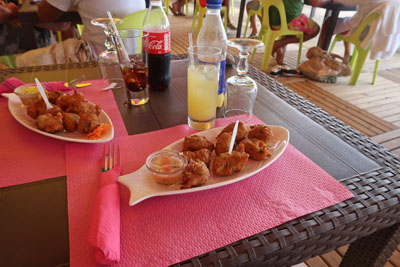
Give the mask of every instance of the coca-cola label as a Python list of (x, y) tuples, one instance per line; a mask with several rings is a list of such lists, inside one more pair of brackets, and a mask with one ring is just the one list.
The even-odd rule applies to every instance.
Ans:
[[(147, 50), (149, 54), (166, 54), (170, 52), (171, 51), (170, 40), (170, 32), (161, 32), (163, 33), (157, 32), (149, 32), (148, 39), (148, 48)], [(146, 33), (148, 32), (143, 32)]]

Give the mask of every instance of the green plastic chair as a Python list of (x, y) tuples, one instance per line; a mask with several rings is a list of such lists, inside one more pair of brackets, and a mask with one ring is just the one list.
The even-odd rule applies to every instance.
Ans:
[(260, 7), (256, 10), (250, 10), (248, 15), (247, 18), (247, 19), (245, 27), (244, 36), (246, 39), (247, 33), (248, 26), (251, 18), (252, 17), (256, 15), (262, 17), (262, 7), (260, 4)]
[(123, 22), (121, 24), (117, 25), (117, 29), (119, 30), (133, 28), (142, 29), (143, 27), (144, 18), (145, 18), (147, 12), (147, 8), (143, 10), (137, 11), (123, 18)]
[(16, 67), (15, 62), (17, 55), (18, 54), (11, 54), (13, 55), (8, 55), (0, 56), (0, 63), (5, 65), (11, 68), (15, 68)]
[[(346, 41), (354, 44), (354, 49), (351, 58), (350, 63), (349, 63), (352, 70), (352, 75), (349, 84), (352, 85), (356, 85), (358, 79), (362, 69), (365, 61), (370, 49), (370, 43), (366, 49), (361, 48), (360, 45), (362, 41), (361, 35), (368, 25), (373, 21), (379, 18), (380, 14), (376, 12), (370, 14), (365, 18), (361, 24), (354, 32), (354, 33), (349, 36), (345, 36), (340, 34), (336, 35), (332, 44), (329, 50), (330, 54), (331, 53), (337, 41)], [(379, 60), (376, 60), (375, 65), (373, 77), (372, 84), (375, 84), (376, 77), (378, 69), (379, 64)]]
[[(286, 19), (286, 15), (284, 5), (282, 0), (260, 0), (263, 7), (263, 13), (262, 26), (259, 33), (258, 39), (263, 41), (265, 47), (261, 70), (266, 71), (268, 67), (273, 46), (275, 40), (281, 37), (286, 36), (296, 36), (299, 40), (299, 49), (298, 56), (297, 65), (300, 63), (302, 46), (303, 42), (303, 32), (289, 29), (287, 23)], [(270, 26), (269, 13), (269, 9), (273, 6), (278, 10), (281, 22), (280, 29), (276, 30), (272, 30)], [(255, 55), (256, 49), (254, 49), (250, 62), (252, 62)]]
[[(198, 18), (196, 32), (196, 34), (197, 36), (201, 28), (203, 19), (207, 9), (206, 7), (202, 7), (200, 4), (199, 0), (196, 0), (195, 10), (194, 11), (192, 23), (192, 32), (194, 35), (195, 24), (196, 26), (196, 20), (198, 16)], [(223, 13), (224, 17), (224, 24), (225, 32), (227, 29), (227, 8), (224, 6), (222, 6), (221, 9), (221, 13)]]

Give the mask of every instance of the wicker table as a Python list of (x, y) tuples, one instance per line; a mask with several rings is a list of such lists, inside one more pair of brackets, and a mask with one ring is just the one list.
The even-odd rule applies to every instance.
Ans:
[[(235, 266), (239, 265), (260, 266), (286, 266), (298, 263), (346, 244), (352, 243), (342, 262), (342, 266), (383, 266), (399, 242), (400, 232), (400, 187), (399, 158), (369, 139), (312, 104), (257, 69), (250, 66), (250, 74), (260, 85), (255, 107), (255, 114), (266, 123), (284, 125), (291, 133), (291, 143), (304, 154), (349, 188), (355, 194), (354, 198), (289, 222), (218, 249), (180, 263), (179, 266)], [(0, 189), (0, 248), (0, 259), (5, 266), (31, 266), (33, 262), (43, 266), (55, 266), (68, 262), (68, 224), (65, 176), (35, 183)], [(114, 94), (129, 134), (132, 134), (165, 128), (186, 122), (186, 65), (185, 56), (174, 56), (172, 71), (173, 79), (169, 90), (164, 92), (151, 92), (149, 103), (143, 107), (128, 109), (121, 105), (125, 99), (124, 90), (116, 90)], [(86, 63), (5, 70), (0, 70), (1, 81), (10, 76), (16, 76), (28, 82), (37, 76), (42, 81), (59, 79), (68, 80), (85, 72), (88, 79), (96, 78), (99, 74), (96, 63)], [(38, 235), (42, 239), (39, 247), (35, 239)], [(19, 253), (23, 253), (25, 257), (18, 257)]]

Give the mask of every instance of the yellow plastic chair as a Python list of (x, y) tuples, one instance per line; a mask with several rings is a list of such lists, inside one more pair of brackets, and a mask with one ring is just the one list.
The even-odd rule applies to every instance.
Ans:
[[(296, 36), (299, 40), (299, 49), (298, 56), (297, 65), (300, 63), (302, 46), (303, 42), (303, 32), (294, 30), (289, 30), (286, 19), (286, 15), (284, 5), (282, 0), (260, 0), (263, 7), (263, 13), (262, 26), (258, 35), (258, 39), (263, 41), (265, 47), (261, 70), (265, 71), (268, 67), (270, 58), (275, 40), (283, 36)], [(278, 10), (280, 18), (281, 24), (279, 30), (272, 30), (270, 26), (269, 13), (269, 9), (273, 6)], [(252, 62), (254, 58), (256, 50), (254, 50), (250, 62)]]
[(17, 54), (11, 54), (13, 55), (8, 55), (0, 56), (0, 64), (3, 64), (11, 68), (15, 68), (16, 67), (15, 64), (15, 59), (16, 61)]
[[(365, 18), (361, 24), (354, 32), (354, 33), (349, 36), (345, 36), (340, 34), (336, 35), (332, 44), (329, 50), (330, 54), (331, 53), (337, 41), (346, 41), (354, 44), (354, 49), (351, 58), (350, 63), (349, 63), (352, 70), (352, 75), (349, 84), (352, 85), (356, 85), (358, 79), (362, 69), (365, 61), (370, 49), (370, 43), (366, 49), (361, 48), (360, 45), (362, 41), (361, 39), (361, 35), (366, 29), (367, 26), (371, 24), (371, 22), (380, 17), (380, 14), (376, 12), (370, 14)], [(375, 65), (372, 83), (373, 85), (375, 82), (379, 64), (379, 60), (376, 60)]]
[(250, 10), (248, 15), (247, 18), (247, 19), (245, 27), (244, 36), (245, 38), (247, 35), (247, 31), (248, 27), (251, 17), (256, 16), (254, 15), (262, 17), (262, 7), (260, 4), (260, 7), (256, 10)]
[(147, 12), (147, 8), (143, 10), (137, 11), (123, 18), (123, 22), (121, 24), (117, 25), (117, 29), (119, 30), (133, 28), (142, 29), (143, 27), (144, 18), (145, 18)]
[[(204, 16), (206, 13), (207, 8), (201, 6), (199, 0), (196, 0), (195, 10), (194, 11), (192, 23), (192, 32), (194, 35), (195, 24), (196, 26), (196, 20), (198, 16), (198, 18), (196, 32), (196, 34), (197, 36), (201, 28), (204, 17)], [(223, 6), (221, 8), (221, 13), (223, 13), (224, 17), (224, 24), (225, 32), (227, 29), (227, 8)]]

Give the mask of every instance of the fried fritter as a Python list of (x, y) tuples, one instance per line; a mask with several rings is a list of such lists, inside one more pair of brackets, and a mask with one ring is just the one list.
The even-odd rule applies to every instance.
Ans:
[(35, 119), (40, 115), (46, 113), (46, 105), (44, 101), (40, 98), (38, 98), (38, 99), (30, 103), (27, 107), (27, 115)]
[(53, 91), (49, 91), (47, 92), (47, 96), (48, 98), (50, 103), (55, 104), (56, 104), (56, 100), (62, 95), (64, 94), (59, 90), (55, 90)]
[(66, 131), (71, 132), (73, 132), (78, 129), (77, 128), (79, 123), (80, 117), (79, 115), (72, 113), (63, 113), (63, 124)]
[(204, 162), (197, 160), (190, 160), (186, 167), (185, 168), (184, 173), (182, 179), (183, 183), (182, 184), (181, 189), (184, 189), (202, 185), (206, 183), (209, 179), (210, 177), (210, 173), (207, 167)]
[(97, 115), (93, 113), (88, 113), (90, 114), (81, 114), (78, 126), (78, 131), (83, 134), (89, 133), (90, 132), (100, 125), (99, 120)]
[(239, 172), (243, 169), (245, 164), (247, 163), (249, 155), (247, 153), (243, 152), (244, 148), (242, 144), (239, 144), (238, 149), (239, 150), (233, 150), (231, 154), (227, 153), (223, 153), (216, 156), (213, 161), (213, 171), (216, 175), (223, 176), (227, 176), (231, 175), (235, 172)]
[(211, 151), (205, 148), (201, 149), (193, 152), (191, 151), (185, 151), (184, 154), (189, 162), (191, 160), (199, 160), (205, 163), (207, 167), (209, 166), (211, 158)]
[(68, 106), (65, 110), (66, 112), (71, 113), (81, 114), (84, 113), (88, 114), (89, 113), (93, 113), (97, 115), (98, 116), (99, 115), (101, 111), (101, 107), (88, 102), (89, 101), (80, 101), (78, 102), (74, 102), (69, 105)]
[(269, 127), (263, 124), (259, 124), (257, 125), (250, 126), (250, 130), (248, 134), (248, 138), (255, 138), (265, 142), (266, 144), (268, 141), (272, 136), (272, 129)]
[(63, 130), (63, 117), (61, 112), (59, 112), (55, 115), (53, 115), (49, 113), (46, 113), (38, 116), (36, 120), (37, 127), (41, 130), (50, 133), (54, 133)]
[(266, 143), (265, 142), (255, 138), (251, 138), (249, 139), (247, 138), (240, 143), (244, 145), (245, 151), (245, 152), (249, 154), (251, 159), (258, 161), (271, 157), (271, 153), (269, 151)]
[(56, 104), (60, 106), (63, 111), (67, 111), (65, 110), (71, 105), (79, 105), (80, 102), (85, 101), (84, 96), (80, 93), (75, 92), (73, 95), (68, 94), (64, 94), (58, 97), (56, 101)]
[[(244, 123), (241, 121), (239, 121), (237, 134), (236, 137), (235, 142), (237, 143), (246, 138), (247, 132), (248, 132), (246, 127)], [(223, 133), (228, 132), (232, 134), (233, 133), (234, 125), (235, 127), (235, 122), (232, 122), (221, 131), (220, 135)]]
[(214, 149), (214, 145), (208, 139), (203, 136), (193, 135), (191, 136), (185, 137), (183, 144), (183, 151), (196, 151), (205, 148), (211, 151)]
[(223, 132), (217, 137), (217, 141), (215, 147), (215, 152), (217, 155), (223, 153), (225, 153), (229, 151), (229, 148), (232, 137), (232, 133), (227, 132)]

